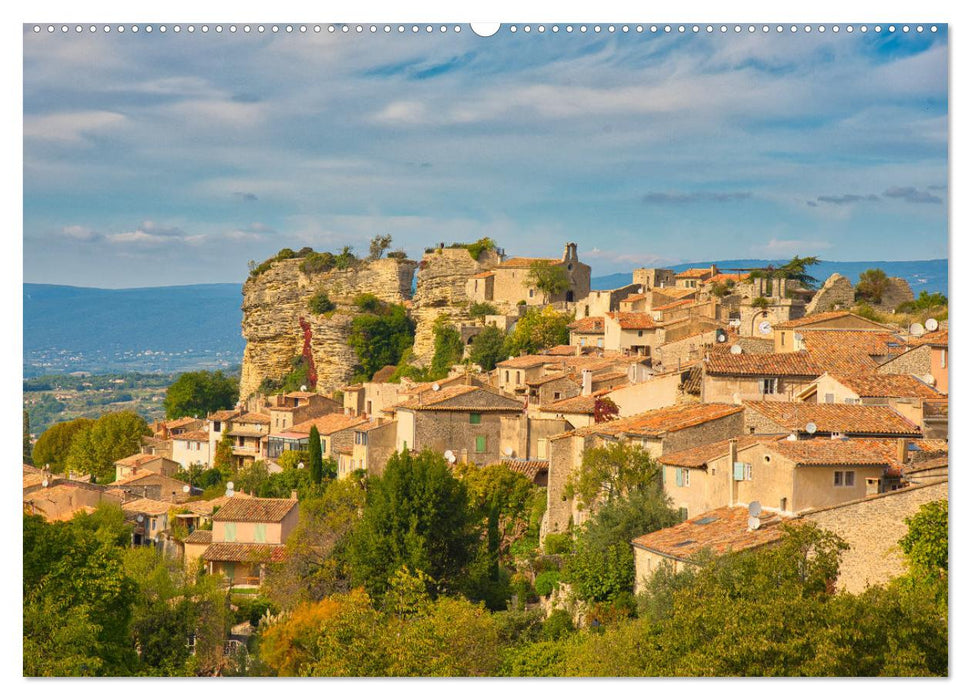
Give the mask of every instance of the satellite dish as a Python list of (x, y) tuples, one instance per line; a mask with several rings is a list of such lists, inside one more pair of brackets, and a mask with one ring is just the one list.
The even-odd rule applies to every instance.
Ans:
[(298, 463), (297, 468), (300, 469), (304, 469), (305, 465), (302, 461)]
[(644, 293), (644, 288), (645, 287), (641, 286), (637, 288), (637, 293)]
[(505, 453), (507, 457), (511, 457), (513, 453), (513, 448), (509, 446), (508, 445), (505, 449), (504, 447), (504, 453)]
[(144, 517), (142, 514), (138, 514), (136, 517), (137, 522), (141, 523), (144, 521)]
[(450, 463), (454, 463), (456, 460), (454, 453), (450, 450), (445, 450), (444, 455), (445, 459)]
[(722, 343), (726, 341), (727, 339), (727, 335), (723, 332), (719, 331), (716, 335), (716, 340), (718, 343)]
[(732, 327), (737, 328), (741, 326), (741, 320), (739, 319), (731, 319), (728, 324)]
[(937, 320), (933, 318), (930, 318), (925, 321), (924, 325), (927, 330), (932, 332), (937, 330), (939, 328), (939, 324)]
[(796, 332), (795, 334), (794, 332), (794, 340), (797, 342), (801, 342), (803, 339), (803, 335), (800, 333)]
[(236, 494), (235, 493), (233, 489), (227, 489), (226, 494), (225, 492), (226, 497), (232, 497)]
[(925, 330), (924, 325), (914, 322), (909, 328), (910, 333), (911, 335), (919, 337), (924, 334)]
[(921, 377), (922, 381), (931, 386), (935, 386), (936, 380), (932, 374), (926, 374)]
[(440, 386), (437, 382), (432, 385), (432, 390), (437, 392), (438, 391), (440, 390)]
[(760, 518), (752, 516), (748, 518), (748, 528), (751, 530), (758, 530), (761, 524)]
[(772, 332), (772, 327), (770, 322), (766, 320), (763, 321), (758, 324), (758, 329), (761, 334), (766, 335)]
[(233, 490), (234, 488), (234, 482), (231, 481), (227, 483), (227, 490)]
[(307, 386), (305, 385), (301, 385), (300, 390), (302, 392), (306, 392), (307, 390)]
[(739, 355), (743, 353), (743, 350), (741, 346), (737, 344), (733, 344), (730, 349), (730, 353), (735, 355)]
[(184, 493), (189, 493), (191, 489), (190, 485), (187, 484), (183, 486), (182, 489)]
[(811, 421), (806, 424), (805, 428), (805, 432), (811, 434), (815, 434), (817, 431), (817, 425)]
[(762, 511), (762, 507), (760, 501), (752, 501), (748, 506), (748, 512), (751, 517), (758, 517)]

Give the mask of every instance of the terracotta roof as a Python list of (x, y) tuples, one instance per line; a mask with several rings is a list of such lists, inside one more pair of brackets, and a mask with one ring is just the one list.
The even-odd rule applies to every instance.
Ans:
[(638, 537), (631, 542), (636, 547), (679, 560), (690, 561), (692, 556), (706, 549), (717, 555), (759, 547), (779, 540), (785, 534), (779, 526), (784, 520), (777, 515), (763, 511), (759, 518), (761, 523), (759, 529), (750, 531), (748, 523), (749, 517), (747, 506), (734, 506), (712, 510), (677, 525)]
[(530, 480), (534, 480), (538, 474), (549, 471), (549, 460), (532, 460), (510, 459), (502, 459), (501, 464), (505, 466), (511, 471), (524, 475)]
[(415, 410), (481, 412), (501, 411), (505, 412), (522, 410), (522, 400), (494, 389), (464, 385), (442, 387), (439, 391), (423, 392), (419, 397), (410, 399), (393, 407)]
[(186, 544), (210, 544), (212, 541), (212, 530), (204, 530), (196, 529), (186, 537), (183, 541)]
[(558, 345), (546, 349), (542, 351), (543, 355), (555, 357), (572, 356), (576, 355), (578, 349), (577, 346), (569, 345)]
[(354, 427), (367, 421), (365, 417), (357, 416), (345, 415), (341, 413), (330, 413), (300, 423), (290, 427), (286, 432), (301, 435), (308, 435), (312, 427), (316, 426), (320, 435), (330, 435), (336, 432)]
[(734, 354), (722, 352), (709, 353), (705, 362), (706, 372), (710, 375), (749, 376), (786, 376), (817, 377), (823, 372), (812, 358), (805, 352), (752, 354), (750, 353)]
[(657, 437), (738, 413), (745, 409), (741, 406), (729, 404), (708, 403), (704, 404), (686, 404), (656, 409), (632, 416), (576, 429), (573, 433), (579, 435), (597, 434), (618, 436), (622, 434), (646, 437)]
[(703, 268), (690, 268), (676, 274), (675, 277), (679, 279), (685, 279), (701, 277), (707, 275), (711, 275), (712, 271), (710, 267), (705, 267)]
[(209, 438), (208, 432), (204, 430), (196, 430), (194, 431), (188, 431), (184, 433), (172, 436), (172, 440), (195, 441), (200, 441), (207, 442)]
[(214, 498), (207, 501), (189, 501), (179, 505), (187, 508), (194, 513), (209, 515), (218, 507), (225, 505), (231, 498), (236, 499), (249, 499), (254, 497), (241, 492), (236, 492), (234, 496), (230, 497), (225, 495)]
[[(720, 441), (663, 455), (658, 459), (661, 463), (670, 466), (693, 468), (701, 468), (711, 461), (729, 454), (731, 440)], [(759, 442), (774, 442), (779, 440), (780, 436), (765, 436), (743, 435), (735, 438), (738, 450)]]
[(911, 344), (916, 346), (923, 345), (931, 345), (935, 347), (948, 347), (948, 329), (939, 329), (939, 330), (925, 334), (911, 343)]
[(744, 273), (719, 273), (709, 278), (707, 282), (714, 284), (715, 283), (724, 283), (731, 281), (738, 283), (745, 279), (748, 276)]
[(681, 390), (690, 395), (700, 396), (703, 373), (701, 364), (696, 364), (688, 369), (687, 377), (682, 379), (680, 386)]
[(886, 435), (920, 435), (920, 428), (888, 406), (853, 404), (798, 403), (775, 401), (744, 401), (743, 405), (747, 409), (755, 411), (788, 431), (804, 431), (806, 425), (811, 422), (815, 424), (819, 433), (831, 433)]
[(497, 367), (512, 369), (526, 369), (542, 365), (550, 361), (548, 357), (537, 355), (524, 355), (522, 356), (512, 357), (496, 364)]
[(695, 300), (683, 299), (680, 300), (661, 305), (653, 307), (653, 311), (663, 311), (672, 309), (693, 304)]
[(153, 499), (145, 498), (140, 498), (126, 502), (121, 505), (122, 510), (127, 513), (137, 514), (140, 513), (151, 515), (159, 515), (167, 513), (170, 509), (174, 507), (174, 504)]
[(301, 391), (294, 391), (284, 394), (285, 397), (294, 398), (308, 398), (319, 395), (315, 392)]
[(370, 420), (364, 425), (355, 427), (356, 432), (368, 432), (376, 429), (394, 425), (395, 421), (384, 421)]
[(557, 400), (544, 405), (540, 406), (540, 410), (546, 412), (569, 414), (580, 414), (591, 415), (594, 413), (596, 401), (610, 392), (613, 388), (607, 388), (592, 393), (589, 395), (580, 395), (568, 398)]
[(506, 260), (499, 264), (498, 267), (502, 268), (519, 267), (529, 267), (533, 264), (539, 262), (554, 264), (558, 264), (563, 261), (558, 259), (540, 258), (514, 257)]
[(603, 333), (604, 329), (604, 321), (603, 316), (590, 316), (583, 318), (574, 320), (567, 326), (572, 330), (578, 333), (594, 334)]
[(656, 328), (657, 325), (650, 313), (638, 312), (611, 312), (606, 314), (606, 316), (617, 322), (623, 330), (647, 330)]
[(821, 369), (851, 373), (863, 372), (869, 373), (878, 365), (874, 358), (901, 354), (907, 349), (901, 338), (889, 332), (858, 330), (806, 330), (801, 333), (805, 349)]
[(544, 376), (534, 380), (525, 381), (526, 386), (535, 387), (541, 386), (550, 382), (562, 379), (568, 379), (577, 384), (577, 378), (569, 373), (565, 372), (556, 372)]
[(832, 311), (817, 313), (797, 319), (786, 321), (772, 326), (776, 330), (780, 330), (798, 328), (820, 322), (829, 321), (846, 317), (850, 317), (874, 326), (878, 326), (883, 329), (887, 329), (888, 327), (869, 320), (856, 314), (843, 310), (845, 311)]
[(283, 561), (286, 556), (286, 548), (282, 545), (232, 543), (219, 542), (210, 544), (200, 557), (206, 561), (229, 562), (256, 562), (263, 561), (277, 563)]
[(479, 279), (491, 277), (495, 274), (493, 271), (486, 271), (475, 274), (470, 277), (473, 279)]
[(906, 374), (871, 374), (854, 376), (848, 375), (834, 376), (835, 379), (862, 398), (875, 397), (918, 398), (933, 399), (938, 399), (943, 396), (940, 392), (912, 375)]
[(236, 417), (239, 411), (238, 409), (230, 409), (228, 410), (221, 410), (210, 413), (207, 418), (212, 421), (225, 421)]
[(231, 496), (213, 517), (213, 521), (248, 522), (281, 522), (298, 504), (297, 499), (261, 498), (238, 499)]
[(392, 365), (386, 365), (377, 371), (372, 377), (370, 381), (374, 383), (383, 383), (388, 382), (396, 370), (396, 366)]
[(673, 299), (680, 299), (698, 295), (697, 294), (698, 290), (693, 288), (662, 287), (664, 288), (655, 288), (651, 291), (653, 295), (661, 295)]
[(843, 439), (815, 438), (806, 440), (776, 440), (768, 448), (800, 465), (866, 465), (894, 467), (899, 464), (893, 456), (894, 442), (862, 439)]
[(184, 482), (174, 478), (157, 472), (149, 471), (138, 471), (111, 482), (110, 485), (117, 486), (128, 485), (144, 479), (151, 478), (158, 480), (164, 480), (170, 482), (177, 482), (181, 486)]
[(236, 417), (232, 419), (233, 423), (243, 423), (270, 424), (270, 416), (266, 414), (252, 412), (248, 412)]
[(200, 420), (192, 417), (183, 417), (176, 419), (165, 421), (163, 424), (170, 430), (193, 424)]
[(625, 297), (621, 302), (631, 302), (643, 300), (647, 298), (647, 293), (632, 293)]
[(114, 462), (115, 465), (128, 466), (140, 466), (152, 461), (164, 459), (159, 455), (154, 455), (141, 453), (137, 453), (121, 459)]
[(627, 371), (617, 370), (607, 372), (599, 373), (591, 375), (592, 382), (596, 383), (624, 378), (625, 380), (628, 376)]

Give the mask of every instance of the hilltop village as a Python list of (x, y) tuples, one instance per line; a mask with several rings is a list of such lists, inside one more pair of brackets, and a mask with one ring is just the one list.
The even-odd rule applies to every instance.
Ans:
[[(908, 562), (898, 544), (915, 515), (948, 495), (948, 330), (946, 320), (905, 313), (915, 298), (903, 280), (886, 279), (861, 314), (857, 285), (838, 274), (814, 284), (810, 258), (771, 270), (637, 268), (631, 284), (612, 290), (591, 290), (591, 269), (574, 243), (566, 243), (558, 258), (516, 258), (487, 240), (429, 248), (417, 262), (380, 240), (370, 257), (288, 250), (253, 268), (243, 290), (243, 336), (247, 340), (236, 406), (154, 423), (133, 452), (115, 461), (109, 479), (24, 465), (24, 511), (55, 523), (115, 503), (130, 528), (132, 547), (150, 546), (235, 593), (261, 597), (282, 589), (275, 572), (306, 553), (305, 474), (321, 459), (333, 472), (324, 478), (368, 488), (406, 459), (436, 459), (468, 485), (480, 474), (500, 474), (532, 499), (517, 512), (481, 510), (483, 523), (496, 530), (495, 557), (513, 576), (498, 604), (481, 594), (491, 609), (536, 609), (540, 620), (563, 615), (571, 628), (606, 625), (622, 600), (648, 592), (657, 572), (699, 570), (711, 556), (771, 550), (796, 526), (831, 533), (841, 540), (841, 563), (826, 590), (857, 594), (905, 575)], [(574, 563), (558, 571), (557, 557), (582, 550), (580, 533), (618, 496), (644, 487), (631, 475), (646, 468), (669, 515), (650, 530), (628, 532), (617, 557), (633, 557), (633, 570), (617, 592), (593, 594)], [(270, 614), (234, 625), (216, 655), (228, 654), (274, 621)], [(260, 496), (272, 479), (288, 485), (273, 497)], [(220, 469), (236, 481), (204, 481)], [(365, 587), (372, 598), (387, 589), (383, 584)], [(331, 552), (322, 535), (314, 551)]]

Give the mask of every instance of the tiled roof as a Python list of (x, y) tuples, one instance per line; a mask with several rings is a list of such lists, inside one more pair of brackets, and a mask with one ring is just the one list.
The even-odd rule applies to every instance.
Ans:
[(303, 398), (308, 398), (319, 395), (315, 392), (299, 391), (293, 391), (288, 393), (284, 394), (285, 397), (298, 399)]
[(228, 562), (271, 562), (275, 563), (283, 561), (286, 556), (286, 549), (284, 545), (228, 543), (219, 542), (210, 544), (200, 557), (205, 561)]
[(941, 393), (929, 385), (909, 374), (870, 374), (868, 375), (842, 375), (833, 377), (862, 398), (875, 397), (917, 398), (938, 399), (942, 397)]
[(111, 482), (110, 485), (117, 486), (128, 485), (141, 480), (151, 478), (157, 481), (160, 480), (178, 484), (180, 488), (184, 482), (157, 472), (143, 470), (133, 473)]
[(653, 307), (653, 311), (664, 311), (690, 305), (694, 303), (694, 300), (684, 299), (676, 301)]
[(192, 512), (199, 514), (208, 515), (212, 513), (217, 507), (221, 507), (232, 498), (237, 499), (248, 499), (253, 497), (247, 494), (240, 492), (236, 492), (234, 496), (230, 497), (225, 495), (214, 498), (207, 501), (189, 501), (180, 505), (187, 508)]
[(116, 461), (114, 464), (124, 466), (139, 466), (152, 461), (163, 459), (162, 456), (140, 453), (129, 456)]
[(797, 319), (787, 321), (773, 325), (775, 330), (780, 330), (798, 328), (816, 323), (849, 317), (862, 321), (864, 325), (871, 326), (877, 331), (879, 327), (887, 330), (887, 327), (859, 316), (848, 311), (828, 311), (814, 314)]
[(558, 345), (546, 349), (541, 353), (544, 355), (554, 357), (567, 357), (576, 355), (578, 348), (577, 346), (569, 345)]
[(853, 374), (858, 372), (871, 373), (878, 364), (874, 358), (899, 354), (907, 349), (899, 337), (889, 332), (858, 330), (806, 330), (802, 332), (804, 348), (822, 370), (835, 371)]
[(297, 500), (293, 499), (265, 498), (258, 498), (238, 499), (231, 496), (213, 517), (213, 521), (248, 522), (281, 522), (297, 505)]
[(137, 514), (140, 513), (151, 515), (159, 515), (167, 513), (170, 509), (174, 507), (174, 504), (153, 499), (145, 498), (140, 498), (124, 503), (120, 506), (124, 512)]
[(340, 413), (330, 413), (300, 423), (290, 427), (287, 432), (302, 435), (308, 435), (312, 427), (316, 426), (320, 435), (329, 435), (339, 431), (351, 428), (367, 421), (367, 419), (360, 416), (353, 416)]
[(743, 401), (744, 408), (757, 412), (788, 431), (804, 431), (806, 425), (811, 422), (815, 424), (819, 433), (832, 433), (884, 435), (919, 435), (921, 429), (888, 406), (882, 406), (858, 404), (837, 404), (767, 401)]
[(510, 358), (501, 362), (497, 363), (497, 367), (512, 369), (526, 369), (542, 365), (550, 361), (548, 357), (537, 355), (525, 355)]
[(524, 383), (528, 386), (535, 387), (541, 386), (550, 382), (562, 379), (569, 379), (575, 382), (577, 381), (576, 377), (566, 372), (558, 372), (556, 373), (552, 373), (536, 379), (527, 381)]
[[(731, 439), (717, 442), (663, 455), (659, 460), (663, 464), (670, 466), (694, 468), (704, 467), (707, 463), (729, 454)], [(760, 442), (774, 442), (779, 440), (780, 436), (766, 436), (744, 435), (735, 438), (738, 449)]]
[(231, 420), (235, 423), (241, 423), (270, 424), (270, 415), (252, 412), (248, 412), (236, 417)]
[(753, 354), (749, 353), (735, 354), (721, 352), (709, 353), (705, 362), (706, 370), (709, 375), (749, 376), (761, 377), (784, 376), (817, 377), (823, 372), (813, 359), (805, 352)]
[(510, 459), (504, 459), (500, 462), (512, 471), (523, 475), (531, 480), (535, 479), (537, 475), (544, 472), (548, 472), (549, 468), (549, 460), (532, 460)]
[(689, 297), (693, 297), (697, 295), (698, 290), (693, 288), (662, 287), (664, 288), (656, 288), (652, 290), (652, 294), (657, 295), (662, 295), (669, 298), (676, 299), (681, 299)]
[(207, 442), (209, 438), (208, 432), (204, 430), (195, 430), (172, 436), (172, 440), (193, 441), (198, 441)]
[(708, 403), (704, 404), (686, 404), (656, 409), (639, 414), (577, 429), (573, 433), (579, 435), (603, 434), (615, 436), (625, 434), (646, 437), (657, 437), (738, 413), (744, 410), (742, 406), (729, 404)]
[(210, 544), (212, 541), (212, 530), (204, 530), (196, 529), (183, 540), (184, 544)]
[(540, 258), (514, 257), (506, 260), (499, 264), (498, 267), (502, 268), (521, 267), (529, 267), (533, 264), (539, 262), (554, 264), (558, 264), (563, 261), (558, 259)]
[(472, 279), (482, 279), (494, 276), (494, 271), (487, 271), (478, 273), (471, 276)]
[(738, 283), (745, 279), (748, 276), (744, 273), (719, 273), (709, 278), (706, 282), (713, 283), (725, 283), (729, 281)]
[(621, 300), (621, 302), (632, 302), (637, 301), (644, 300), (648, 297), (645, 293), (633, 293), (628, 295), (628, 296)]
[(690, 268), (676, 274), (675, 277), (679, 279), (687, 279), (700, 277), (713, 274), (711, 268), (706, 267), (704, 268)]
[(238, 409), (231, 409), (229, 410), (222, 410), (216, 411), (208, 415), (208, 419), (212, 421), (224, 421), (229, 420), (237, 416), (238, 412)]
[(779, 440), (772, 443), (769, 448), (799, 465), (866, 465), (894, 467), (899, 464), (893, 456), (894, 442), (863, 439), (832, 439), (823, 437), (805, 440)]
[(395, 425), (395, 421), (387, 421), (369, 420), (366, 424), (355, 428), (356, 432), (368, 432), (377, 429)]
[(609, 388), (594, 392), (589, 395), (580, 395), (551, 402), (545, 405), (540, 406), (540, 410), (545, 412), (569, 414), (582, 414), (591, 415), (594, 413), (596, 401), (610, 392), (613, 388)]
[(165, 421), (164, 424), (169, 430), (175, 429), (193, 424), (199, 421), (199, 419), (188, 417), (184, 417), (182, 418), (174, 419), (169, 421)]
[(589, 316), (584, 318), (578, 319), (570, 323), (568, 327), (572, 330), (578, 333), (594, 334), (599, 333), (603, 333), (604, 329), (604, 320), (602, 316)]
[(499, 411), (508, 412), (522, 410), (521, 400), (494, 389), (464, 385), (456, 385), (442, 388), (438, 391), (423, 392), (419, 397), (410, 399), (394, 407), (415, 410), (482, 412)]
[(779, 516), (764, 511), (760, 517), (760, 529), (750, 531), (748, 523), (749, 517), (747, 506), (719, 508), (702, 514), (677, 525), (640, 536), (632, 541), (633, 546), (680, 560), (690, 561), (692, 556), (706, 549), (717, 555), (759, 547), (779, 540), (785, 534), (779, 526), (784, 521)]
[(642, 312), (611, 312), (606, 314), (606, 316), (617, 322), (623, 330), (647, 330), (656, 328), (657, 326), (651, 314)]
[(611, 381), (619, 379), (625, 379), (629, 376), (627, 372), (622, 370), (617, 370), (615, 371), (610, 371), (601, 373), (593, 374), (591, 378), (594, 384), (607, 381)]
[(701, 364), (696, 364), (688, 369), (688, 376), (682, 380), (680, 387), (685, 393), (696, 396), (700, 396), (703, 373)]
[(377, 371), (372, 377), (370, 381), (373, 383), (383, 383), (388, 382), (396, 370), (396, 366), (392, 365), (386, 365)]
[(911, 344), (916, 346), (923, 345), (931, 345), (935, 347), (944, 347), (948, 346), (948, 329), (939, 329), (939, 330), (925, 334), (911, 343)]

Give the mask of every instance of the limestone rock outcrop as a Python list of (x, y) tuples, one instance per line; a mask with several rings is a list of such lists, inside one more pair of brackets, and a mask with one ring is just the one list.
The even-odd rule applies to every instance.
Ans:
[(854, 303), (855, 289), (853, 283), (847, 278), (835, 272), (828, 278), (806, 306), (805, 315), (810, 315), (821, 312), (850, 309)]
[(885, 312), (894, 312), (899, 305), (903, 303), (914, 299), (914, 294), (908, 282), (902, 278), (896, 277), (890, 277), (887, 281), (887, 287), (881, 297), (881, 301), (873, 306), (878, 310)]
[[(299, 270), (302, 259), (291, 259), (274, 262), (269, 269), (244, 283), (242, 334), (246, 341), (242, 365), (240, 397), (244, 400), (257, 390), (263, 379), (280, 380), (291, 371), (293, 360), (302, 354), (305, 334), (301, 319), (309, 330), (311, 351), (317, 375), (317, 391), (326, 392), (339, 388), (351, 378), (357, 359), (347, 340), (352, 320), (359, 313), (351, 302), (356, 294), (368, 292), (389, 303), (402, 303), (411, 299), (412, 281), (417, 262), (387, 258), (361, 264), (353, 269), (335, 270), (307, 275)], [(337, 308), (326, 315), (314, 315), (308, 308), (309, 299), (319, 291), (325, 291)]]

